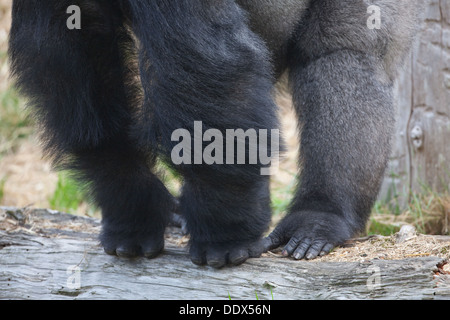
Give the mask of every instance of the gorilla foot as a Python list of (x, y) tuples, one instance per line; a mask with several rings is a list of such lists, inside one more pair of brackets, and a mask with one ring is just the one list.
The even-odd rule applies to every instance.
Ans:
[(187, 222), (185, 218), (180, 214), (176, 213), (171, 213), (170, 216), (169, 225), (171, 225), (175, 227), (180, 228), (183, 235), (187, 235), (189, 233), (187, 227)]
[(260, 256), (263, 251), (262, 246), (257, 242), (247, 243), (249, 242), (227, 244), (219, 243), (221, 244), (211, 243), (202, 243), (192, 242), (190, 246), (190, 256), (193, 263), (197, 265), (208, 265), (215, 268), (221, 268), (227, 265), (236, 266), (242, 264), (249, 258), (256, 258)]
[(284, 219), (269, 236), (262, 240), (263, 252), (285, 245), (282, 252), (283, 256), (291, 256), (295, 259), (313, 259), (327, 254), (335, 247), (341, 244), (347, 240), (352, 236), (352, 232), (348, 222), (343, 218), (336, 214), (325, 212), (303, 211), (292, 213), (285, 217)]
[(100, 238), (100, 239), (106, 253), (110, 255), (116, 255), (122, 258), (134, 258), (139, 257), (154, 258), (160, 254), (164, 247), (164, 230), (161, 232), (153, 232), (145, 233), (138, 229), (137, 227), (129, 229), (124, 229), (112, 231), (110, 228), (104, 226)]

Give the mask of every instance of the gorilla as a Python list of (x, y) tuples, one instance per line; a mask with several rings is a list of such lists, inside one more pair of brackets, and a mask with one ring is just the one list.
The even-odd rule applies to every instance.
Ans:
[[(56, 169), (72, 171), (102, 211), (102, 230), (100, 239), (106, 253), (128, 258), (139, 256), (154, 258), (163, 250), (165, 229), (173, 212), (179, 212), (185, 221), (190, 237), (190, 258), (195, 264), (216, 267), (239, 264), (275, 247), (284, 246), (283, 254), (298, 259), (312, 259), (329, 252), (364, 228), (380, 187), (390, 150), (390, 138), (394, 127), (393, 82), (411, 45), (417, 22), (418, 1), (378, 0), (95, 0), (14, 0), (9, 49), (11, 72), (21, 93), (28, 98), (30, 108), (38, 126), (44, 150)], [(276, 157), (277, 150), (270, 142), (279, 126), (273, 92), (276, 81), (286, 72), (301, 130), (298, 186), (286, 216), (269, 236), (263, 238), (271, 219), (269, 176), (261, 173), (266, 164), (260, 159), (236, 163), (238, 144), (219, 152), (226, 140), (240, 141), (246, 160), (260, 150)], [(173, 151), (181, 141), (173, 135), (179, 128), (191, 135), (186, 141), (206, 150), (208, 141), (215, 146), (209, 153), (216, 161), (173, 162)], [(168, 192), (157, 169), (160, 160), (182, 176), (183, 185), (178, 199)], [(266, 138), (228, 137), (228, 129), (270, 131)], [(69, 29), (70, 9), (75, 6), (80, 12), (79, 27)], [(191, 153), (196, 161), (201, 153), (186, 147), (182, 153)], [(191, 137), (203, 133), (200, 143)]]

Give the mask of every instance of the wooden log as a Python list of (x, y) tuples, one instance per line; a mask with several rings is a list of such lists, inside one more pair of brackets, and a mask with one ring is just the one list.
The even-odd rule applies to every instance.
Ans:
[(159, 299), (178, 300), (217, 299), (221, 300), (256, 299), (256, 294), (260, 300), (309, 299), (450, 299), (450, 276), (444, 271), (445, 262), (440, 257), (421, 257), (399, 260), (374, 260), (359, 262), (329, 262), (299, 261), (267, 255), (259, 259), (252, 259), (238, 267), (229, 267), (218, 270), (208, 267), (198, 267), (191, 263), (184, 245), (179, 245), (183, 236), (173, 229), (167, 236), (166, 249), (158, 258), (151, 260), (143, 258), (128, 260), (106, 255), (97, 240), (99, 220), (78, 217), (46, 210), (35, 211), (22, 217), (12, 210), (10, 216), (17, 216), (18, 225), (12, 230), (2, 230), (0, 218), (0, 299)]

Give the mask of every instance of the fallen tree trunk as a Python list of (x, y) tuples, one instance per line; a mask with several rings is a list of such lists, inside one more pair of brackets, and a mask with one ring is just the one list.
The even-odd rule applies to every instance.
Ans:
[(353, 262), (330, 262), (298, 261), (266, 255), (259, 259), (251, 259), (242, 266), (217, 270), (207, 267), (198, 267), (191, 263), (184, 245), (186, 241), (177, 229), (171, 229), (167, 235), (165, 252), (155, 260), (144, 259), (126, 260), (106, 255), (97, 240), (99, 225), (98, 220), (43, 210), (33, 210), (26, 214), (19, 210), (4, 209), (0, 225), (0, 299), (216, 299), (226, 300), (251, 299), (288, 299), (450, 299), (450, 277), (442, 257), (420, 257), (398, 260), (373, 260)]

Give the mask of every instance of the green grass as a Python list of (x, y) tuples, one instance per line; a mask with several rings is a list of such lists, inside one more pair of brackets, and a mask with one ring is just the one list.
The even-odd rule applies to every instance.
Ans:
[[(58, 174), (58, 179), (56, 189), (53, 195), (49, 200), (50, 205), (52, 209), (73, 214), (79, 214), (79, 209), (82, 204), (86, 204), (86, 197), (82, 189), (77, 183), (76, 181), (71, 178), (68, 172), (62, 172)], [(95, 211), (95, 208), (87, 205), (87, 215), (94, 215)]]
[(285, 193), (276, 193), (271, 196), (272, 205), (272, 209), (273, 215), (278, 215), (282, 214), (286, 212), (291, 201), (291, 196)]
[(278, 186), (271, 189), (271, 200), (272, 212), (274, 216), (278, 216), (286, 213), (287, 210), (293, 198), (293, 192), (295, 192), (295, 188), (296, 180), (294, 180), (286, 186)]
[(371, 217), (366, 230), (367, 234), (391, 235), (399, 231), (400, 227), (405, 224), (410, 224), (414, 226), (418, 233), (429, 234), (450, 234), (450, 193), (446, 191), (439, 193), (436, 192), (426, 185), (422, 185), (420, 192), (410, 192), (407, 196), (409, 200), (404, 209), (400, 210), (396, 204), (393, 208), (392, 203), (386, 202), (377, 202), (373, 208)]
[(450, 194), (448, 193), (439, 194), (429, 189), (427, 192), (413, 194), (408, 208), (404, 214), (411, 224), (413, 224), (420, 233), (429, 234), (450, 234)]
[(0, 157), (13, 149), (19, 145), (23, 139), (27, 138), (33, 131), (32, 125), (23, 108), (24, 103), (22, 99), (20, 99), (17, 93), (14, 89), (10, 88), (0, 93)]
[[(33, 132), (31, 122), (24, 109), (24, 101), (13, 87), (7, 83), (7, 77), (2, 75), (1, 79), (0, 87), (5, 89), (0, 90), (0, 158), (7, 153), (14, 150), (20, 144), (21, 140), (29, 136)], [(0, 53), (0, 69), (6, 65), (7, 61), (7, 56), (6, 52), (2, 51)]]
[(368, 235), (379, 235), (388, 236), (394, 234), (400, 230), (400, 226), (398, 225), (393, 224), (380, 222), (372, 215), (368, 223), (368, 225), (366, 233)]
[[(83, 189), (83, 187), (72, 178), (70, 172), (66, 171), (59, 173), (56, 189), (53, 195), (49, 200), (49, 203), (52, 209), (73, 214), (86, 214), (90, 216), (98, 215), (99, 213), (98, 209), (94, 206), (89, 204), (90, 202)], [(158, 175), (164, 183), (170, 192), (176, 196), (179, 194), (179, 180), (176, 174), (161, 162), (158, 162), (156, 171), (158, 171)], [(88, 212), (80, 212), (80, 206), (86, 211)]]
[(180, 194), (180, 190), (182, 182), (182, 177), (174, 170), (162, 160), (158, 160), (155, 167), (155, 172), (158, 177), (164, 184), (168, 190), (173, 196), (178, 197)]
[(0, 203), (3, 198), (4, 194), (4, 185), (6, 181), (6, 179), (1, 179), (0, 182)]

